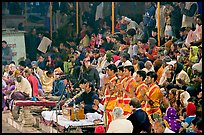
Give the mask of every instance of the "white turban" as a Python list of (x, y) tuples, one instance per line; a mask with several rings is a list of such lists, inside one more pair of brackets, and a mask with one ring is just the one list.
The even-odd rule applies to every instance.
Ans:
[(131, 19), (127, 17), (125, 17), (124, 20), (128, 22), (131, 22)]
[(202, 63), (195, 63), (192, 67), (193, 70), (196, 70), (200, 73), (202, 73)]

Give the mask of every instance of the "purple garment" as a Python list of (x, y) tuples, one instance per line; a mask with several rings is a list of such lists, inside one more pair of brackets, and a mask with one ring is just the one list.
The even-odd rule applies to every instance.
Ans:
[(2, 108), (6, 107), (6, 100), (5, 102), (4, 96), (9, 96), (4, 93), (5, 91), (6, 90), (13, 91), (15, 89), (15, 85), (8, 86), (8, 84), (6, 87), (2, 88)]
[(176, 109), (172, 107), (169, 107), (168, 109), (167, 107), (166, 114), (164, 117), (164, 118), (168, 123), (170, 127), (171, 130), (177, 133), (178, 133), (181, 126), (181, 123), (176, 121), (176, 119), (180, 119), (179, 118), (176, 112)]

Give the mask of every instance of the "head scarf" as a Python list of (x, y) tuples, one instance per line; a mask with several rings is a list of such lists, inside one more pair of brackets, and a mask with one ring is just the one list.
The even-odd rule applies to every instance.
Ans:
[[(196, 46), (191, 46), (190, 49), (190, 53), (189, 60), (192, 62), (196, 62), (197, 58), (198, 58), (197, 53), (198, 55), (198, 47)], [(191, 50), (193, 50), (194, 56), (191, 51)]]
[(105, 130), (103, 126), (101, 125), (97, 126), (96, 125), (94, 133), (105, 133)]
[(14, 77), (16, 77), (21, 74), (19, 70), (16, 69), (13, 74)]
[(168, 109), (167, 107), (166, 114), (164, 117), (164, 118), (168, 123), (170, 127), (171, 130), (177, 133), (178, 133), (181, 126), (181, 123), (176, 121), (176, 119), (180, 119), (179, 118), (176, 112), (176, 109), (172, 107), (169, 107)]
[(192, 66), (192, 70), (196, 70), (200, 73), (202, 73), (202, 63), (196, 63)]
[(112, 61), (111, 60), (111, 58), (113, 54), (112, 53), (108, 51), (107, 53), (106, 51), (106, 57), (108, 62)]
[(188, 104), (188, 99), (190, 98), (190, 94), (186, 91), (182, 92), (180, 95), (180, 97), (183, 97), (182, 101), (183, 101), (185, 108)]
[(37, 61), (33, 61), (32, 60), (31, 65), (35, 65), (38, 66), (38, 62)]
[(196, 114), (196, 107), (194, 103), (191, 102), (190, 101), (186, 107), (186, 112), (187, 116), (191, 116)]
[(114, 55), (112, 56), (113, 60), (114, 63), (120, 59), (120, 57), (116, 55)]

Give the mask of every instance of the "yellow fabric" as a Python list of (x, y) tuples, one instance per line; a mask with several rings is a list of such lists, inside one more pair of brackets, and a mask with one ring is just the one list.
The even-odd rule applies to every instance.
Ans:
[(158, 86), (155, 84), (154, 84), (149, 87), (149, 91), (147, 93), (148, 98), (154, 102), (152, 106), (150, 106), (150, 104), (146, 101), (145, 107), (144, 110), (148, 113), (146, 114), (151, 115), (153, 113), (157, 113), (161, 115), (162, 115), (160, 108), (160, 105), (162, 98), (163, 95), (159, 87), (160, 86)]
[(47, 71), (45, 71), (43, 76), (42, 76), (40, 80), (41, 80), (41, 84), (43, 89), (45, 92), (46, 93), (51, 93), (53, 85), (54, 78), (52, 76), (51, 78), (46, 75)]
[(135, 94), (136, 92), (136, 97), (141, 101), (141, 105), (144, 105), (145, 103), (144, 99), (143, 101), (143, 96), (141, 94), (140, 90), (146, 91), (143, 93), (147, 93), (148, 91), (147, 86), (144, 82), (140, 84), (139, 84), (136, 89)]
[[(135, 91), (136, 86), (137, 88), (137, 84), (135, 80), (134, 79), (131, 83), (130, 81), (133, 79), (131, 78), (127, 79), (127, 81), (125, 83), (125, 85), (126, 91), (130, 93), (132, 91), (136, 92)], [(130, 105), (128, 104), (124, 104), (123, 109), (124, 113), (125, 112), (131, 113)], [(131, 98), (133, 97), (127, 96), (127, 98)], [(128, 85), (130, 85), (129, 88), (128, 87), (127, 89)], [(129, 84), (130, 83), (132, 84)]]
[(162, 77), (162, 73), (164, 69), (162, 65), (157, 72), (157, 82), (159, 82), (161, 77)]

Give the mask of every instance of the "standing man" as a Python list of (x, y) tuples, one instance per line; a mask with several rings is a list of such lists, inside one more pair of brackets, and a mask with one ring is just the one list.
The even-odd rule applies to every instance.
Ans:
[[(122, 65), (118, 67), (117, 77), (118, 77), (117, 83), (116, 86), (118, 86), (122, 85), (124, 88), (124, 85), (127, 79), (127, 77), (123, 74), (124, 70), (124, 65), (123, 67)], [(116, 106), (123, 108), (123, 90), (118, 88), (117, 95), (117, 99)]]
[(162, 93), (159, 86), (156, 83), (157, 78), (157, 74), (155, 72), (151, 71), (146, 74), (146, 79), (145, 81), (148, 87), (148, 91), (149, 92), (145, 93), (142, 91), (140, 91), (146, 102), (145, 107), (145, 109), (149, 117), (152, 113), (157, 113), (161, 115), (162, 115), (160, 108), (160, 106), (162, 99), (163, 94)]
[(105, 110), (105, 115), (107, 116), (103, 117), (106, 119), (104, 120), (106, 123), (106, 127), (108, 130), (108, 127), (113, 118), (112, 117), (112, 112), (114, 108), (116, 105), (117, 97), (115, 85), (116, 86), (117, 75), (116, 77), (117, 67), (116, 68), (115, 64), (111, 64), (106, 68), (108, 68), (106, 72), (107, 72), (108, 76), (109, 77), (104, 77), (104, 87), (102, 89), (102, 94), (104, 94), (105, 98), (104, 104)]
[(126, 66), (124, 67), (124, 71), (123, 73), (126, 78), (127, 76), (127, 79), (124, 84), (124, 87), (122, 86), (119, 87), (123, 90), (123, 107), (124, 115), (127, 115), (131, 113), (131, 111), (129, 103), (131, 99), (132, 98), (135, 96), (134, 92), (135, 94), (136, 82), (134, 78), (133, 79), (134, 67), (132, 66)]
[(147, 41), (151, 35), (152, 29), (155, 28), (156, 24), (155, 14), (156, 10), (156, 8), (152, 2), (145, 2), (145, 7), (146, 7), (144, 16), (143, 20), (144, 24), (144, 40)]
[(198, 10), (198, 6), (197, 2), (180, 2), (181, 14), (183, 14), (182, 23), (182, 27), (187, 27), (185, 28), (189, 27), (192, 28), (195, 22), (194, 23), (194, 19), (193, 19), (196, 14)]
[(2, 65), (6, 65), (11, 63), (10, 62), (12, 61), (12, 51), (10, 47), (8, 47), (7, 43), (4, 39), (2, 42)]
[[(141, 70), (139, 70), (139, 72), (138, 70), (135, 78), (136, 82), (138, 85), (135, 91), (135, 93), (136, 97), (140, 100), (141, 104), (140, 102), (141, 106), (141, 108), (144, 108), (146, 102), (145, 101), (143, 98), (141, 93), (147, 93), (148, 91), (148, 87), (145, 83), (144, 81), (146, 77), (146, 72)], [(141, 91), (143, 92), (140, 92)]]

